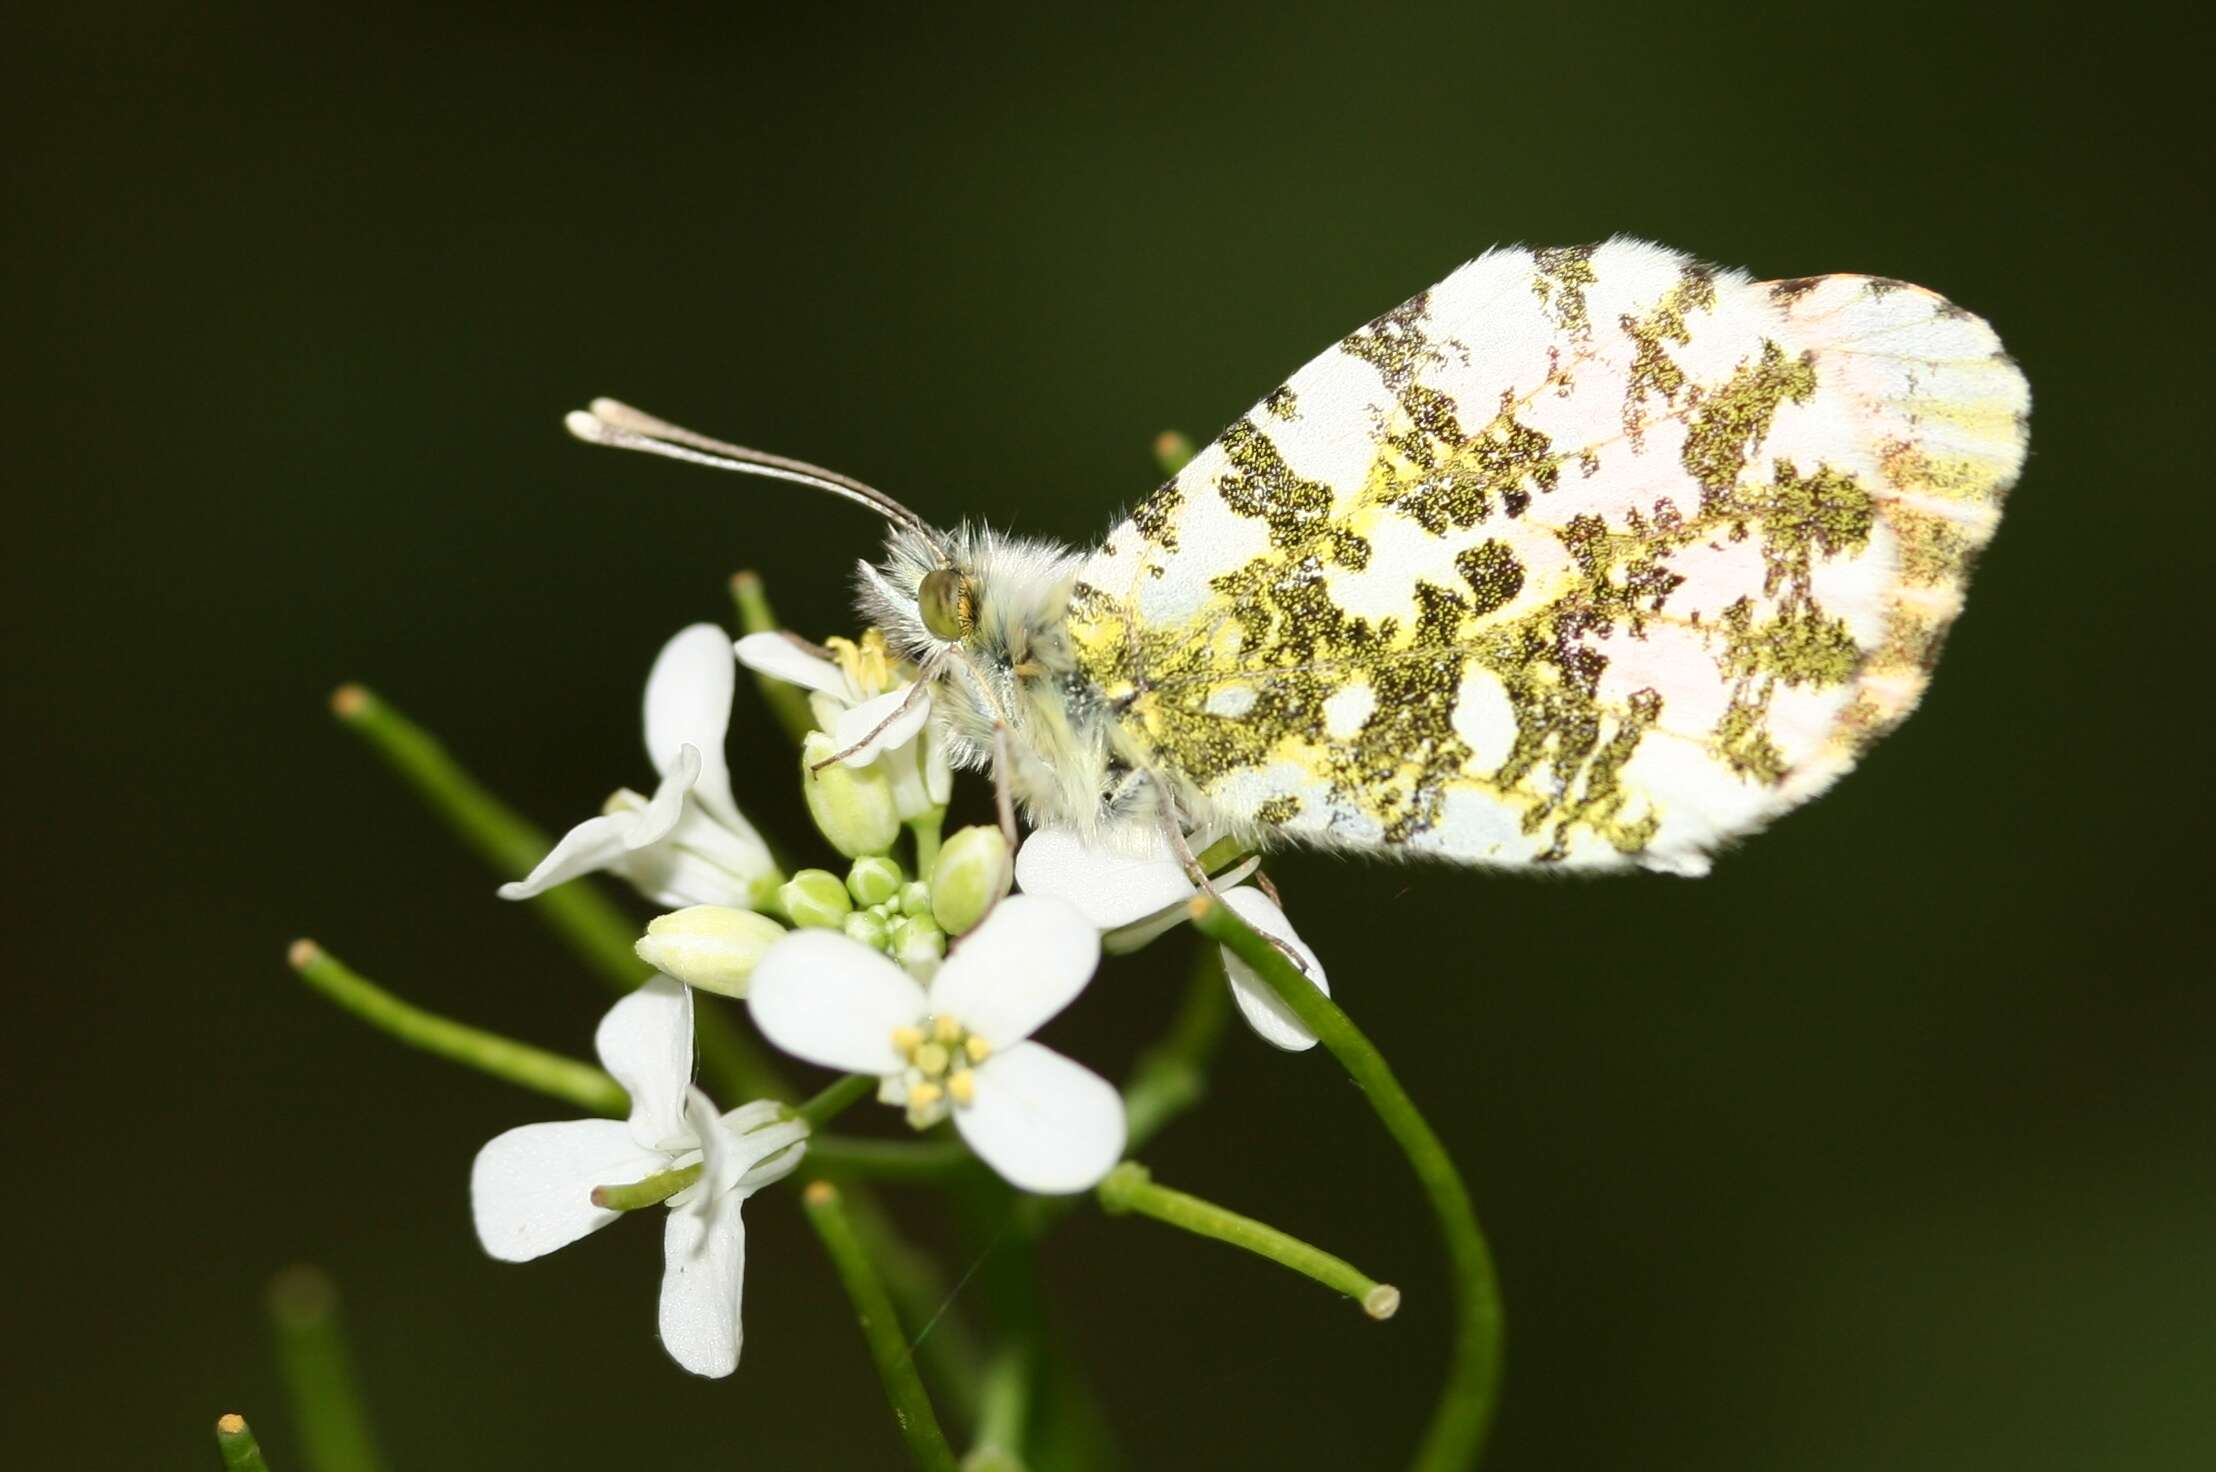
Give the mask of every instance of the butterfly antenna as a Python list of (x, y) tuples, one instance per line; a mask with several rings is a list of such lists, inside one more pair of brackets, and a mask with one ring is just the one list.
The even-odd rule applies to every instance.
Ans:
[(589, 443), (655, 454), (672, 459), (809, 486), (868, 507), (891, 522), (923, 535), (944, 556), (948, 549), (939, 533), (914, 512), (879, 490), (843, 474), (805, 462), (711, 438), (660, 419), (614, 399), (596, 397), (586, 411), (573, 411), (565, 417), (565, 426), (574, 437)]

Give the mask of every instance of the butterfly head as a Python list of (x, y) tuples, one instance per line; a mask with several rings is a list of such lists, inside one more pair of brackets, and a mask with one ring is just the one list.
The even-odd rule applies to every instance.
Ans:
[(1091, 809), (1106, 761), (1097, 694), (1086, 689), (1076, 670), (1065, 621), (1081, 558), (1066, 548), (967, 526), (942, 531), (881, 491), (835, 471), (701, 435), (610, 399), (597, 399), (565, 420), (571, 434), (588, 442), (806, 486), (866, 506), (890, 524), (883, 561), (860, 565), (859, 607), (864, 620), (882, 630), (890, 648), (934, 687), (950, 758), (961, 767), (987, 766), (1002, 729), (1014, 736), (1015, 783), (1029, 806), (1052, 813)]

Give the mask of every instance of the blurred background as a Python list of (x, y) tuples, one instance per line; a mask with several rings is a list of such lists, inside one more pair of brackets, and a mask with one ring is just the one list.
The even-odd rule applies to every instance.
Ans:
[[(789, 1192), (754, 1203), (742, 1372), (720, 1384), (682, 1376), (653, 1339), (656, 1232), (632, 1222), (523, 1268), (481, 1259), (464, 1203), (470, 1156), (495, 1131), (562, 1110), (396, 1047), (302, 990), (281, 958), (302, 933), (427, 1005), (581, 1054), (605, 997), (326, 713), (340, 680), (370, 682), (540, 822), (558, 829), (646, 771), (635, 707), (652, 653), (682, 623), (725, 617), (727, 574), (755, 566), (796, 628), (835, 633), (874, 524), (832, 500), (577, 447), (558, 417), (596, 392), (873, 480), (922, 510), (1084, 544), (1154, 482), (1148, 443), (1165, 426), (1204, 438), (1322, 346), (1495, 242), (1568, 243), (1633, 232), (1774, 278), (1852, 269), (1926, 283), (1994, 321), (2034, 385), (2033, 458), (1924, 710), (1839, 789), (1696, 881), (1552, 883), (1291, 857), (1273, 865), (1308, 939), (1466, 1166), (1500, 1259), (1513, 1339), (1494, 1468), (2187, 1468), (2216, 1458), (2216, 1076), (2211, 1076), (2203, 685), (2182, 645), (2206, 606), (2209, 293), (2187, 48), (2125, 12), (2015, 6), (1515, 7), (1463, 4), (1328, 17), (1285, 7), (990, 18), (874, 6), (625, 16), (611, 8), (59, 6), (14, 19), (8, 52), (6, 665), (13, 785), (7, 1300), (26, 1350), (5, 1391), (17, 1464), (212, 1467), (212, 1417), (245, 1410), (281, 1472), (302, 1470), (262, 1309), (271, 1274), (304, 1259), (333, 1273), (394, 1467), (897, 1468), (902, 1458), (852, 1322)], [(1148, 1151), (1159, 1176), (1253, 1211), (1400, 1283), (1408, 1306), (1385, 1327), (1274, 1268), (1143, 1222), (1080, 1211), (1047, 1251), (1051, 1294), (1136, 1467), (1394, 1467), (1423, 1419), (1446, 1351), (1446, 1281), (1428, 1219), (1403, 1167), (1326, 1056), (1282, 1057), (1234, 1029), (1209, 1103)], [(1144, 1044), (1175, 997), (1183, 953), (1161, 948), (1115, 966), (1049, 1034), (1112, 1072)], [(783, 835), (804, 834), (788, 749), (747, 690), (731, 746), (743, 801)], [(897, 1202), (931, 1236), (931, 1199)]]

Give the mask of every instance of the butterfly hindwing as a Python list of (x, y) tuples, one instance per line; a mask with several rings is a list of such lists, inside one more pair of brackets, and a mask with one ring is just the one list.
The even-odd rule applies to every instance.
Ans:
[(2028, 391), (1986, 324), (1923, 289), (1854, 275), (1760, 284), (1651, 245), (1618, 241), (1592, 248), (1494, 251), (1342, 340), (1288, 379), (1130, 515), (1083, 567), (1069, 625), (1084, 670), (1124, 711), (1129, 746), (1212, 816), (1326, 843), (1490, 863), (1627, 864), (1698, 873), (1714, 847), (1823, 789), (1913, 706), (2023, 453)]

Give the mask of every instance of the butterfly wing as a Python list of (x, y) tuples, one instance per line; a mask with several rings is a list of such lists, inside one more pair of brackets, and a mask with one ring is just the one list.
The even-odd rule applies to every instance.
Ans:
[(2028, 388), (1987, 324), (1922, 288), (1848, 274), (1760, 284), (1646, 243), (1615, 241), (1593, 248), (1493, 251), (1328, 349), (1259, 403), (1119, 525), (1082, 569), (1069, 623), (1083, 671), (1119, 703), (1131, 758), (1177, 783), (1204, 814), (1332, 846), (1384, 848), (1479, 863), (1705, 870), (1710, 851), (1826, 788), (1915, 705), (2025, 451)]

